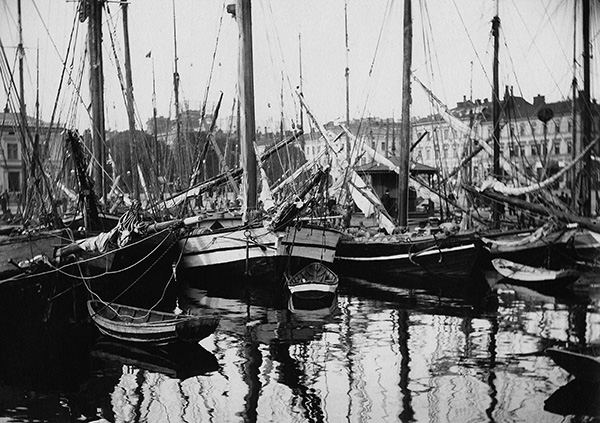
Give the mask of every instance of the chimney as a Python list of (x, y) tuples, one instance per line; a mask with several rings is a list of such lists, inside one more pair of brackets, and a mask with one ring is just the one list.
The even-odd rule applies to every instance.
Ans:
[(534, 107), (537, 107), (545, 104), (545, 96), (541, 95), (538, 95), (534, 97), (533, 102)]

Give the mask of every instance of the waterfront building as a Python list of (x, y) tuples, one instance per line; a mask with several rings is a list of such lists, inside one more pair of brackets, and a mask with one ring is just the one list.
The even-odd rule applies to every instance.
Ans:
[(27, 172), (27, 164), (32, 160), (30, 150), (35, 142), (36, 130), (39, 135), (37, 152), (46, 171), (52, 174), (59, 170), (64, 155), (63, 128), (54, 126), (42, 121), (38, 121), (31, 117), (26, 117), (26, 125), (21, 124), (18, 113), (11, 113), (6, 107), (0, 115), (0, 192), (8, 191), (11, 205), (15, 206), (17, 200), (25, 187)]

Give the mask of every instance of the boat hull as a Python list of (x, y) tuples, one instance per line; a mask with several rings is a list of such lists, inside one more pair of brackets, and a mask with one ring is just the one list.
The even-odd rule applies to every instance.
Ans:
[(498, 234), (482, 237), (483, 248), (483, 259), (488, 269), (493, 269), (491, 261), (498, 258), (516, 262), (533, 267), (544, 267), (548, 269), (560, 269), (574, 264), (577, 259), (572, 240), (577, 230), (555, 231), (548, 233), (536, 235), (536, 231), (523, 231), (512, 234)]
[(18, 235), (13, 237), (9, 236), (5, 236), (0, 237), (0, 258), (0, 281), (4, 282), (13, 279), (21, 282), (28, 278), (37, 278), (35, 269), (25, 267), (20, 269), (17, 265), (22, 262), (27, 261), (37, 256), (53, 257), (54, 250), (59, 246), (71, 243), (66, 230), (47, 230), (35, 233)]
[(281, 280), (285, 271), (295, 271), (308, 262), (318, 260), (327, 263), (333, 262), (337, 244), (342, 234), (335, 230), (313, 226), (294, 226), (275, 232), (263, 227), (225, 229), (213, 232), (193, 232), (180, 238), (178, 244), (181, 251), (181, 259), (178, 266), (178, 273), (187, 279), (207, 282), (216, 280), (222, 281), (225, 274), (228, 282), (235, 281), (243, 282), (249, 278), (253, 280)]
[(435, 277), (451, 279), (468, 278), (472, 273), (478, 261), (480, 249), (480, 244), (472, 237), (451, 237), (430, 238), (401, 241), (371, 241), (364, 242), (353, 240), (342, 240), (338, 246), (334, 266), (336, 272), (342, 276), (357, 277), (366, 279), (404, 276), (412, 278), (430, 278)]
[(326, 308), (331, 306), (336, 296), (339, 280), (338, 276), (326, 266), (320, 262), (313, 262), (291, 277), (286, 277), (286, 286), (289, 292), (288, 308), (293, 312), (297, 310), (314, 310)]
[(159, 345), (172, 343), (179, 340), (188, 341), (198, 341), (205, 338), (214, 332), (219, 322), (219, 318), (206, 318), (198, 316), (178, 315), (172, 313), (160, 312), (116, 304), (108, 304), (95, 300), (90, 300), (87, 304), (89, 314), (102, 334), (124, 341)]
[(569, 269), (557, 270), (550, 270), (543, 268), (528, 266), (503, 259), (492, 259), (492, 264), (498, 273), (503, 277), (511, 281), (511, 283), (533, 287), (546, 285), (558, 288), (567, 286), (575, 281), (581, 275), (578, 271)]

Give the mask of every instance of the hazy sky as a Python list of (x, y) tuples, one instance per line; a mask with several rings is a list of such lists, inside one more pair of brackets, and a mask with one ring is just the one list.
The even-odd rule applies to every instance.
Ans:
[[(302, 61), (303, 89), (308, 103), (322, 122), (345, 117), (345, 71), (347, 54), (350, 71), (350, 108), (352, 117), (400, 117), (401, 105), (403, 0), (253, 0), (253, 23), (257, 123), (278, 128), (281, 114), (281, 91), (283, 85), (286, 126), (298, 117), (298, 107), (293, 91), (299, 83), (299, 57)], [(134, 92), (138, 113), (143, 124), (152, 116), (152, 75), (154, 66), (158, 115), (173, 116), (174, 14), (177, 34), (178, 65), (181, 81), (180, 102), (198, 110), (206, 97), (214, 52), (216, 57), (208, 95), (208, 111), (212, 110), (221, 91), (225, 94), (220, 116), (231, 114), (237, 76), (237, 23), (224, 11), (225, 3), (218, 0), (130, 0), (129, 21)], [(492, 0), (413, 0), (414, 35), (412, 68), (418, 78), (433, 89), (437, 96), (452, 107), (464, 97), (491, 98), (493, 43), (491, 36), (491, 21), (496, 12), (497, 2)], [(573, 72), (574, 5), (570, 0), (500, 0), (498, 8), (501, 24), (500, 61), (500, 86), (514, 86), (514, 92), (529, 101), (537, 94), (545, 95), (548, 102), (570, 97)], [(34, 115), (37, 55), (39, 49), (39, 81), (41, 117), (49, 120), (58, 89), (61, 71), (74, 21), (74, 52), (66, 62), (75, 81), (64, 86), (59, 102), (60, 117), (63, 121), (70, 115), (69, 126), (87, 128), (90, 121), (82, 104), (89, 105), (88, 77), (79, 73), (88, 69), (83, 57), (87, 25), (76, 21), (76, 2), (60, 0), (22, 0), (24, 43), (26, 47), (26, 101), (29, 115)], [(124, 64), (121, 9), (114, 1), (104, 19), (104, 64), (107, 129), (127, 129), (127, 119), (118, 80), (113, 41), (121, 70)], [(11, 68), (16, 69), (15, 48), (18, 42), (17, 21), (17, 0), (2, 0), (0, 15), (0, 36)], [(419, 87), (414, 86), (412, 115), (423, 116), (431, 110)], [(597, 58), (592, 62), (592, 97), (598, 97), (597, 75)], [(598, 21), (595, 11), (591, 18), (592, 43), (598, 39)], [(348, 53), (344, 41), (344, 5), (348, 11)], [(576, 48), (578, 56), (577, 75), (581, 75), (581, 43), (578, 28)], [(4, 88), (0, 96), (3, 108), (7, 101)], [(577, 29), (581, 23), (581, 13), (577, 12)]]

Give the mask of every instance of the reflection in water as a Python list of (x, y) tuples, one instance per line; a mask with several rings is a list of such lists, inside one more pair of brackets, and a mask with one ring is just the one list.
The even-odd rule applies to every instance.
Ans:
[(544, 409), (552, 413), (565, 416), (569, 415), (592, 416), (600, 417), (600, 383), (587, 382), (576, 379), (571, 381), (554, 392), (545, 402)]
[[(570, 376), (543, 353), (547, 347), (600, 345), (600, 313), (592, 284), (567, 299), (504, 284), (492, 285), (493, 290), (436, 286), (434, 291), (395, 282), (393, 287), (367, 281), (340, 281), (337, 311), (310, 314), (292, 313), (284, 307), (273, 308), (271, 300), (262, 301), (262, 294), (216, 296), (212, 292), (189, 288), (179, 297), (179, 306), (187, 311), (197, 309), (221, 316), (218, 331), (198, 344), (167, 351), (115, 343), (102, 338), (90, 344), (62, 329), (46, 334), (47, 329), (23, 322), (20, 329), (12, 329), (13, 317), (2, 315), (3, 341), (0, 381), (0, 414), (16, 421), (47, 420), (61, 416), (94, 419), (99, 408), (108, 421), (185, 422), (211, 421), (344, 422), (459, 422), (557, 422), (578, 420), (564, 415), (596, 416), (599, 412), (588, 402), (567, 409), (567, 397), (583, 398), (592, 388), (573, 387)], [(49, 380), (54, 380), (60, 395), (50, 395)]]
[(403, 396), (402, 404), (403, 408), (399, 417), (402, 422), (408, 422), (413, 421), (414, 413), (411, 404), (411, 393), (409, 389), (409, 361), (410, 363), (408, 340), (409, 340), (408, 313), (404, 310), (400, 310), (398, 313), (398, 338), (400, 349), (401, 358), (400, 367), (400, 382), (399, 384), (400, 390)]

